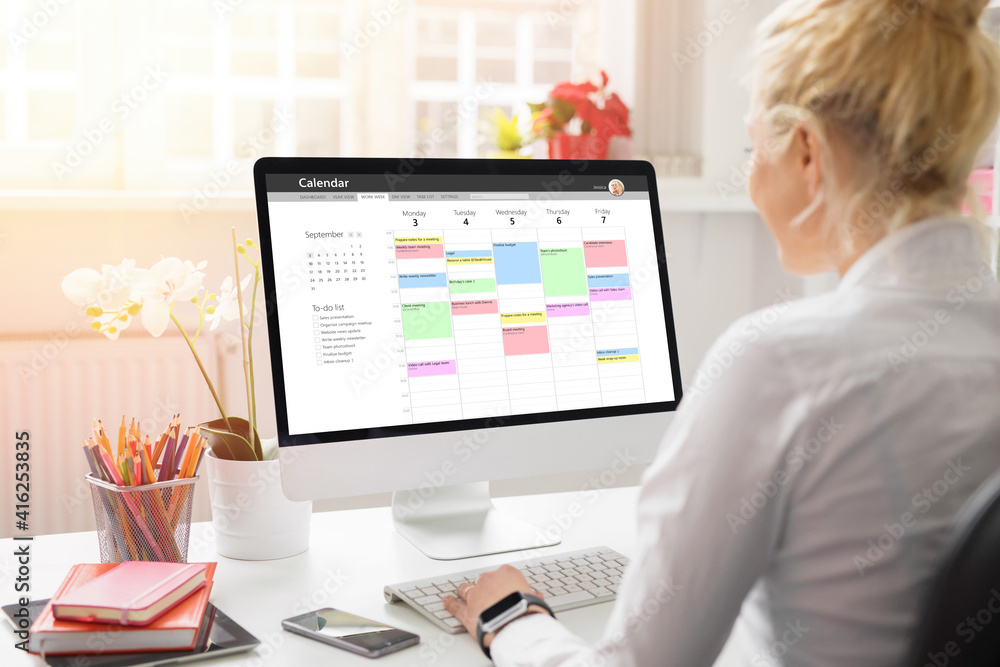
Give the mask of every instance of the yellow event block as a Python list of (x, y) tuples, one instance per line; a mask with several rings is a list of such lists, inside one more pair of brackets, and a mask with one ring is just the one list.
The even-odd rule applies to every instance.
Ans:
[(539, 312), (501, 313), (501, 326), (516, 324), (538, 323), (547, 321), (545, 312), (540, 311)]
[(493, 257), (482, 257), (478, 258), (474, 257), (468, 257), (464, 258), (447, 258), (447, 265), (462, 265), (485, 264), (493, 264)]
[(639, 360), (639, 354), (635, 354), (633, 355), (621, 355), (605, 357), (598, 357), (598, 363), (634, 362)]
[(443, 237), (397, 237), (395, 240), (395, 244), (400, 245), (423, 244), (443, 244)]

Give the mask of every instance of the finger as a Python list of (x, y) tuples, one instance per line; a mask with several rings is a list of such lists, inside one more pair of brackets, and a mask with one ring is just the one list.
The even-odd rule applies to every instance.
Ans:
[(468, 592), (475, 586), (475, 584), (469, 583), (463, 583), (456, 589), (457, 597), (466, 601)]
[(468, 608), (466, 604), (454, 597), (449, 595), (444, 597), (443, 602), (445, 609), (464, 625), (465, 623)]

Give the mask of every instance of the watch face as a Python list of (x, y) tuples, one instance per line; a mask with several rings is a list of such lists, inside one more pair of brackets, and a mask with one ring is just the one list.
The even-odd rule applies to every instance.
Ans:
[(500, 616), (513, 607), (521, 603), (523, 598), (521, 593), (517, 592), (511, 594), (487, 609), (481, 614), (480, 619), (483, 624), (486, 624)]

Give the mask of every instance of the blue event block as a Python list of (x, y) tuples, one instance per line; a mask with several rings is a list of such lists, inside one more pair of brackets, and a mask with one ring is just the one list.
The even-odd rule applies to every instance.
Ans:
[(588, 274), (588, 284), (589, 288), (624, 287), (630, 286), (629, 274), (625, 273), (620, 274)]
[(447, 287), (447, 277), (446, 273), (426, 273), (422, 274), (399, 274), (399, 284), (400, 288), (410, 288)]
[(542, 282), (539, 260), (538, 244), (534, 242), (505, 242), (492, 244), (497, 284), (529, 284)]

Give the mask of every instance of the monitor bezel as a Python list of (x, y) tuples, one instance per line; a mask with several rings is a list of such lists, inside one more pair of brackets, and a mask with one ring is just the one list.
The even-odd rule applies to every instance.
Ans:
[[(284, 447), (351, 442), (461, 431), (598, 419), (676, 411), (682, 397), (682, 385), (655, 171), (651, 164), (643, 161), (458, 159), (365, 158), (295, 158), (265, 157), (256, 161), (253, 171), (274, 399), (279, 446)], [(650, 403), (548, 412), (354, 429), (291, 435), (289, 431), (272, 247), (266, 176), (270, 174), (307, 174), (442, 175), (518, 176), (530, 171), (531, 175), (559, 177), (579, 175), (598, 176), (641, 176), (646, 178), (648, 189), (674, 395), (674, 400)], [(394, 190), (387, 184), (386, 192)]]

